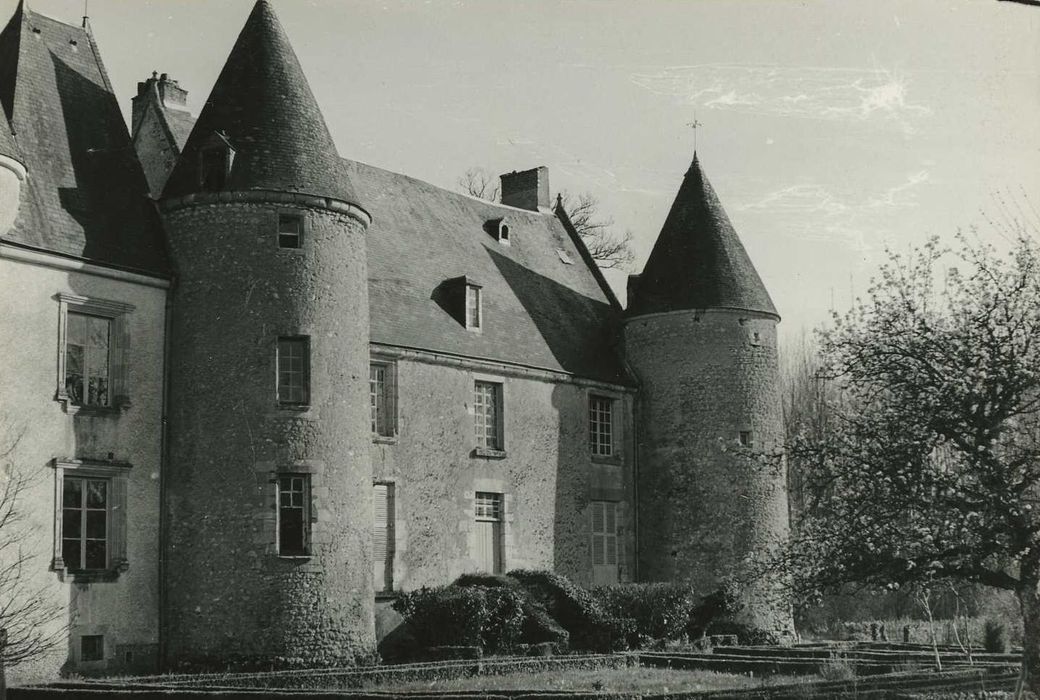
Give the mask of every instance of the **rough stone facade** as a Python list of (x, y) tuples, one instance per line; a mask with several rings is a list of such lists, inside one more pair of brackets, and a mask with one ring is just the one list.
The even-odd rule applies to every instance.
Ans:
[[(368, 306), (363, 223), (356, 218), (319, 209), (265, 204), (211, 203), (177, 208), (166, 213), (171, 248), (180, 273), (173, 301), (170, 374), (169, 453), (166, 487), (166, 658), (171, 664), (233, 658), (244, 660), (275, 657), (320, 665), (348, 661), (374, 647), (370, 537), (372, 521), (367, 338)], [(278, 474), (307, 474), (310, 478), (312, 550), (307, 558), (284, 557), (276, 550), (275, 501)], [(279, 406), (276, 394), (276, 349), (279, 336), (310, 337), (310, 399), (306, 408)], [(300, 249), (278, 248), (278, 214), (292, 212), (303, 217), (304, 243)]]
[[(785, 539), (789, 528), (786, 485), (783, 463), (758, 457), (782, 449), (783, 432), (775, 317), (733, 310), (673, 311), (629, 318), (625, 326), (625, 355), (640, 381), (639, 420), (639, 570), (641, 579), (653, 581), (688, 580), (702, 591), (715, 591), (726, 579), (742, 580), (748, 558), (765, 552)], [(768, 583), (745, 588), (748, 621), (766, 629), (790, 630), (790, 610), (784, 599), (776, 600)]]

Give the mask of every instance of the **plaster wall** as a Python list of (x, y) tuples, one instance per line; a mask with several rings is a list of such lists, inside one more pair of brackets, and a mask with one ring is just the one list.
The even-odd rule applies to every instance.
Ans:
[[(519, 568), (554, 570), (581, 584), (592, 584), (590, 500), (606, 500), (619, 502), (619, 575), (621, 581), (632, 580), (634, 555), (632, 511), (632, 398), (619, 387), (611, 389), (583, 387), (565, 378), (536, 378), (499, 366), (468, 361), (441, 364), (434, 359), (397, 359), (398, 435), (392, 440), (376, 439), (371, 446), (374, 480), (393, 483), (396, 501), (394, 590), (410, 590), (449, 583), (462, 573), (477, 571), (478, 563), (474, 556), (474, 500), (477, 490), (504, 494), (504, 571)], [(489, 458), (476, 454), (473, 410), (474, 384), (478, 379), (503, 383), (504, 456)], [(591, 458), (588, 437), (588, 398), (590, 393), (614, 397), (617, 458)]]
[[(640, 509), (639, 536), (640, 578), (650, 581), (688, 580), (706, 594), (716, 590), (726, 580), (746, 582), (748, 558), (765, 552), (788, 536), (789, 522), (785, 474), (782, 462), (760, 458), (782, 448), (782, 422), (775, 318), (735, 311), (709, 310), (658, 314), (628, 319), (624, 330), (627, 359), (640, 380)], [(790, 629), (790, 608), (782, 598), (776, 598), (768, 581), (744, 586), (749, 621), (765, 628)], [(741, 446), (741, 432), (751, 443)]]
[[(43, 604), (57, 613), (48, 630), (69, 626), (56, 649), (37, 663), (16, 666), (8, 670), (8, 682), (18, 683), (40, 678), (53, 678), (62, 668), (80, 673), (154, 670), (158, 640), (159, 481), (165, 290), (80, 272), (69, 272), (0, 256), (0, 416), (0, 466), (8, 478), (13, 471), (30, 479), (29, 488), (23, 492), (15, 510), (22, 518), (11, 533), (25, 553), (33, 553), (18, 582), (23, 594), (38, 594)], [(110, 581), (79, 582), (51, 568), (56, 536), (56, 462), (77, 459), (130, 463), (127, 487), (127, 569)], [(129, 408), (98, 411), (65, 406), (57, 400), (60, 305), (60, 293), (134, 305), (128, 319)], [(80, 635), (104, 635), (104, 661), (80, 663)], [(5, 603), (11, 599), (9, 590), (3, 590)]]
[[(165, 217), (179, 277), (174, 297), (171, 359), (166, 602), (167, 660), (171, 665), (262, 662), (290, 665), (347, 663), (375, 647), (371, 554), (372, 515), (368, 379), (368, 307), (364, 225), (352, 218), (321, 209), (248, 203), (199, 204), (167, 212)], [(310, 482), (310, 556), (279, 556), (276, 497), (279, 474), (306, 474)], [(287, 407), (278, 403), (276, 350), (279, 336), (308, 336), (310, 349), (310, 400), (306, 406)], [(278, 213), (300, 214), (304, 227), (302, 248), (290, 249), (278, 246)]]

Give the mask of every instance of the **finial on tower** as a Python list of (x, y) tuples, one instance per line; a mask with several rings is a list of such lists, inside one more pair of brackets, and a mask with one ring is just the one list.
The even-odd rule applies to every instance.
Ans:
[(694, 136), (694, 157), (696, 160), (697, 146), (697, 129), (703, 125), (696, 117), (696, 112), (694, 112), (694, 118), (692, 122), (687, 123), (687, 126), (693, 130)]

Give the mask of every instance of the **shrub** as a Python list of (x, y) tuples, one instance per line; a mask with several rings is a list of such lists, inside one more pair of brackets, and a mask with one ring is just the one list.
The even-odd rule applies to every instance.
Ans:
[(987, 619), (984, 624), (983, 637), (983, 645), (986, 652), (993, 653), (1006, 653), (1008, 648), (1008, 635), (1006, 626), (1000, 622), (995, 620)]
[(464, 586), (451, 585), (437, 588), (425, 588), (401, 595), (393, 602), (393, 607), (406, 618), (419, 645), (423, 647), (448, 646), (477, 646), (489, 653), (507, 649), (518, 641), (524, 619), (522, 596), (518, 591), (505, 587)]
[(739, 644), (743, 645), (760, 646), (764, 645), (775, 646), (781, 643), (780, 636), (774, 631), (750, 625), (730, 619), (721, 619), (711, 624), (708, 631), (712, 635), (734, 635), (737, 639)]
[(675, 583), (627, 583), (593, 589), (592, 594), (609, 616), (632, 619), (632, 628), (627, 637), (628, 647), (633, 648), (645, 648), (647, 640), (676, 640), (687, 636), (691, 616), (698, 602), (692, 587), (687, 584)]
[(508, 573), (509, 577), (517, 581), (530, 595), (533, 604), (542, 608), (569, 634), (571, 646), (576, 649), (605, 652), (623, 648), (627, 634), (631, 628), (630, 621), (611, 617), (602, 609), (588, 592), (560, 575), (544, 571), (515, 570)]
[(521, 596), (523, 617), (519, 639), (523, 644), (534, 645), (549, 642), (559, 651), (566, 650), (569, 644), (569, 633), (555, 621), (549, 613), (539, 604), (532, 597), (515, 578), (499, 574), (477, 573), (467, 573), (457, 578), (453, 585), (464, 587), (479, 586), (489, 588), (502, 588), (516, 591)]
[(825, 681), (845, 681), (850, 680), (855, 677), (855, 669), (845, 657), (841, 655), (836, 655), (832, 653), (828, 659), (821, 663), (819, 670), (820, 677)]
[(691, 611), (688, 619), (687, 636), (691, 639), (699, 639), (705, 637), (710, 626), (718, 620), (730, 618), (740, 610), (741, 606), (738, 598), (733, 590), (729, 588), (724, 588), (704, 597)]

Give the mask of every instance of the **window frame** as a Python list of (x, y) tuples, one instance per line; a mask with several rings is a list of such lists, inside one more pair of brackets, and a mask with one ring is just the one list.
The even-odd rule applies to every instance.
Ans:
[[(276, 217), (276, 245), (280, 251), (288, 251), (299, 252), (303, 250), (305, 245), (307, 229), (306, 228), (306, 218), (301, 211), (293, 210), (282, 210), (277, 212)], [(284, 232), (282, 228), (283, 220), (293, 220), (297, 222), (298, 226), (298, 231), (294, 234)], [(283, 236), (294, 235), (296, 238), (297, 245), (293, 246), (287, 246), (282, 244)]]
[[(396, 440), (398, 433), (397, 369), (397, 365), (395, 361), (373, 356), (369, 363), (370, 424), (373, 440), (377, 442), (392, 442)], [(373, 388), (373, 373), (376, 368), (382, 368), (384, 372), (383, 386), (381, 391), (384, 417), (382, 431), (380, 431), (377, 418), (378, 406), (377, 399), (379, 395)]]
[[(502, 574), (507, 570), (506, 553), (506, 494), (502, 492), (486, 491), (473, 491), (473, 523), (486, 522), (492, 523), (493, 540), (492, 545), (494, 549), (492, 557), (493, 561), (497, 560), (497, 565), (492, 566), (493, 570), (487, 573)], [(485, 502), (491, 501), (492, 509), (490, 513), (486, 511), (482, 512), (481, 505), (482, 497)]]
[[(474, 452), (476, 456), (491, 457), (503, 457), (506, 453), (505, 420), (504, 402), (505, 384), (501, 379), (482, 377), (473, 378), (473, 407), (472, 411), (473, 423)], [(494, 430), (495, 444), (487, 444), (487, 430), (489, 423), (486, 419), (486, 411), (478, 412), (478, 406), (484, 407), (489, 405), (493, 406), (494, 414)], [(477, 403), (478, 392), (481, 387), (489, 387), (492, 391), (493, 403), (489, 404), (483, 401)], [(481, 419), (481, 423), (478, 427), (477, 420)]]
[[(602, 576), (612, 568), (610, 572), (613, 583), (617, 583), (620, 577), (620, 505), (618, 501), (602, 500), (589, 500), (590, 558), (594, 585), (608, 583)], [(602, 561), (597, 562), (597, 538), (603, 538)], [(602, 511), (599, 519), (602, 525), (600, 530), (596, 530), (597, 516), (597, 510)], [(612, 520), (614, 526), (612, 530), (607, 525)]]
[[(313, 518), (314, 510), (312, 500), (313, 491), (310, 473), (298, 472), (278, 472), (274, 480), (275, 488), (276, 535), (275, 550), (278, 557), (285, 559), (310, 559), (313, 555)], [(287, 510), (291, 508), (300, 510), (301, 546), (298, 550), (283, 550), (283, 509)], [(300, 494), (300, 506), (283, 505), (283, 493)], [(300, 487), (299, 491), (292, 490), (294, 480), (300, 480)], [(283, 481), (290, 481), (290, 491), (283, 491)]]
[[(304, 335), (281, 335), (276, 338), (275, 349), (275, 398), (279, 408), (294, 410), (306, 410), (310, 408), (312, 396), (311, 391), (311, 345), (310, 336)], [(300, 388), (302, 395), (300, 401), (282, 397), (282, 375), (283, 343), (298, 343), (302, 349), (302, 366), (300, 370), (301, 382)], [(293, 389), (294, 387), (287, 385), (285, 389)]]
[[(589, 393), (588, 398), (588, 438), (589, 450), (592, 457), (604, 460), (614, 460), (618, 459), (617, 438), (617, 424), (616, 409), (618, 402), (617, 398), (598, 393)], [(606, 405), (606, 421), (602, 420), (603, 410), (597, 411), (595, 404), (602, 402)], [(606, 438), (606, 451), (601, 451), (604, 444), (601, 438), (603, 425), (607, 427)]]
[[(130, 339), (129, 335), (130, 316), (135, 309), (134, 305), (122, 302), (65, 293), (58, 293), (57, 298), (59, 306), (58, 355), (55, 399), (66, 412), (86, 411), (100, 413), (116, 412), (131, 408), (129, 380)], [(75, 403), (67, 388), (68, 352), (69, 337), (68, 322), (70, 314), (98, 317), (109, 321), (108, 375), (108, 385), (109, 401), (107, 405)]]
[[(464, 298), (463, 309), (465, 325), (466, 329), (473, 332), (481, 332), (484, 326), (484, 317), (482, 308), (483, 296), (481, 286), (468, 281), (464, 286)], [(470, 315), (471, 307), (475, 312), (475, 323), (471, 323), (472, 320)], [(470, 302), (472, 298), (474, 302), (472, 308)]]
[[(105, 635), (101, 634), (80, 634), (79, 657), (79, 662), (84, 663), (97, 663), (105, 661)], [(97, 641), (98, 645), (98, 651), (100, 655), (96, 658), (87, 658), (86, 651), (87, 639)]]
[[(127, 520), (128, 500), (127, 496), (129, 476), (132, 465), (123, 462), (86, 460), (56, 460), (52, 464), (55, 472), (54, 511), (54, 542), (51, 565), (51, 569), (57, 572), (61, 581), (70, 576), (76, 582), (103, 581), (113, 581), (130, 567), (127, 557), (127, 541), (128, 535)], [(64, 488), (66, 479), (77, 479), (103, 481), (107, 482), (106, 523), (106, 561), (104, 569), (70, 569), (64, 559), (63, 553), (64, 535)], [(80, 536), (85, 539), (85, 530)]]

